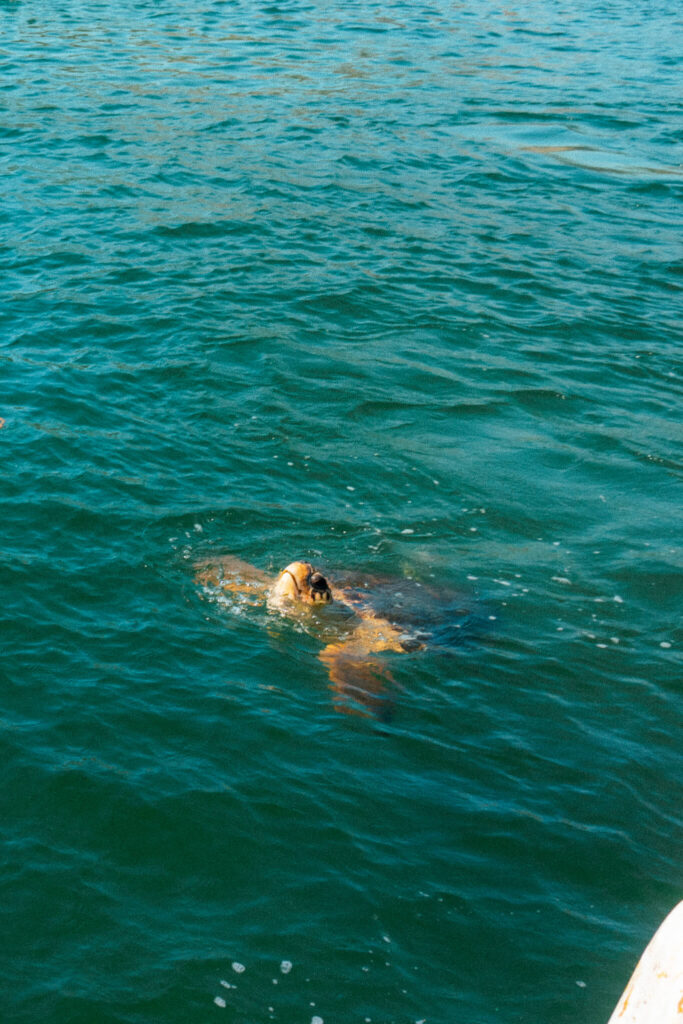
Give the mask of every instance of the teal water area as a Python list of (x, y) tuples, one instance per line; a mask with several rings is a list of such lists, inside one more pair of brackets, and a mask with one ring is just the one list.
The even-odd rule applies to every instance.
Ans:
[[(311, 1024), (526, 1024), (606, 1021), (650, 934), (681, 896), (681, 390), (683, 117), (680, 6), (667, 0), (578, 4), (279, 2), (4, 2), (0, 6), (0, 304), (1, 638), (2, 1021), (50, 1024)], [(195, 580), (196, 564), (229, 553), (272, 573), (297, 556), (334, 573), (365, 573), (457, 594), (478, 622), (465, 642), (382, 656), (396, 682), (391, 721), (337, 713), (320, 653), (322, 626), (212, 598)]]

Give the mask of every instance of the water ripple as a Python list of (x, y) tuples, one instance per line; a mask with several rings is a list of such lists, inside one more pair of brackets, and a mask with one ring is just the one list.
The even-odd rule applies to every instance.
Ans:
[[(530, 1021), (608, 1016), (645, 941), (674, 902), (679, 837), (680, 511), (681, 173), (679, 11), (667, 0), (565, 11), (537, 3), (520, 8), (364, 3), (238, 5), (220, 2), (44, 6), (0, 2), (3, 197), (0, 238), (6, 297), (0, 312), (0, 436), (5, 504), (0, 553), (4, 584), (2, 698), (4, 905), (12, 920), (6, 1010), (13, 1020), (198, 1021), (222, 1012), (259, 1020)], [(195, 563), (228, 551), (273, 574), (296, 555), (327, 568), (416, 581), (469, 595), (468, 641), (386, 658), (399, 695), (391, 724), (336, 714), (321, 651), (324, 630), (206, 596), (194, 581)]]

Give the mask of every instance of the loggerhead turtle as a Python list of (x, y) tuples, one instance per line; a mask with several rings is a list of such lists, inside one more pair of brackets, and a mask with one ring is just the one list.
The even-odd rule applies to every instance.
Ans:
[(204, 587), (209, 595), (229, 598), (234, 608), (265, 606), (270, 612), (296, 619), (305, 630), (317, 636), (324, 645), (318, 656), (327, 669), (337, 710), (349, 713), (371, 713), (385, 721), (391, 717), (393, 707), (389, 687), (394, 681), (390, 671), (378, 656), (389, 652), (402, 653), (419, 651), (427, 646), (452, 649), (463, 635), (460, 631), (472, 616), (457, 605), (456, 596), (439, 588), (408, 579), (347, 574), (331, 583), (326, 576), (307, 561), (292, 561), (275, 577), (238, 558), (223, 556), (214, 561), (206, 561), (197, 566), (196, 581)]

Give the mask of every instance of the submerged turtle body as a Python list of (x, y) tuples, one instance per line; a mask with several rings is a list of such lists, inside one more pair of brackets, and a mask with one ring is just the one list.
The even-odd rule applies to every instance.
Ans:
[(339, 587), (347, 604), (359, 609), (359, 614), (387, 621), (400, 632), (402, 649), (412, 651), (425, 647), (452, 648), (462, 643), (472, 619), (471, 610), (466, 606), (465, 595), (412, 579), (375, 576), (344, 575), (339, 579)]
[(308, 562), (292, 562), (274, 578), (261, 570), (236, 558), (225, 557), (198, 567), (197, 581), (220, 599), (229, 600), (235, 609), (245, 606), (266, 606), (272, 612), (294, 617), (300, 622), (305, 619), (307, 632), (315, 633), (324, 645), (319, 657), (327, 669), (337, 708), (342, 711), (369, 711), (385, 720), (391, 715), (391, 700), (388, 688), (393, 681), (390, 671), (378, 655), (390, 652), (402, 653), (420, 650), (428, 646), (452, 649), (462, 637), (462, 629), (469, 617), (453, 593), (410, 579), (342, 574), (332, 583)]

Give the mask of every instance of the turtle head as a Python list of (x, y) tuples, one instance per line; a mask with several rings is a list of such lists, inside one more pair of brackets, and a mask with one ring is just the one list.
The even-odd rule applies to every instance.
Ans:
[(277, 601), (282, 600), (298, 601), (307, 604), (329, 603), (332, 599), (331, 589), (326, 578), (309, 563), (296, 561), (289, 564), (279, 575), (271, 591), (271, 597)]

